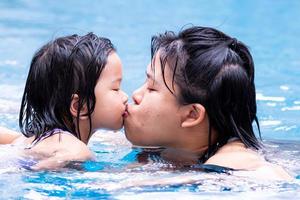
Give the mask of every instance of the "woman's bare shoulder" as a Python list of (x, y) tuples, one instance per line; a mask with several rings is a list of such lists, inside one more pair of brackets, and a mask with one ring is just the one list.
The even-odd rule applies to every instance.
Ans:
[(218, 165), (235, 169), (251, 169), (256, 168), (260, 166), (264, 160), (258, 153), (253, 150), (247, 148), (240, 142), (232, 142), (225, 145), (218, 150), (215, 155), (214, 155), (205, 162), (208, 164), (214, 164)]
[(288, 180), (292, 179), (290, 175), (281, 167), (271, 163), (267, 162), (260, 154), (253, 150), (245, 147), (243, 144), (233, 143), (228, 145), (226, 145), (222, 148), (213, 156), (207, 160), (206, 164), (212, 164), (231, 168), (237, 170), (235, 174), (243, 174), (262, 179), (284, 180)]

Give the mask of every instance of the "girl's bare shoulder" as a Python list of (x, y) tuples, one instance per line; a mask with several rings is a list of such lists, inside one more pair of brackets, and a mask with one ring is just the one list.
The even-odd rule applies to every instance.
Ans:
[(81, 161), (92, 160), (94, 159), (94, 155), (87, 145), (74, 136), (70, 134), (56, 134), (46, 139), (35, 145), (32, 149), (28, 150), (28, 154), (30, 154), (39, 160), (38, 162), (32, 169), (38, 170), (51, 169), (56, 169), (61, 168), (68, 164), (69, 162), (74, 161)]

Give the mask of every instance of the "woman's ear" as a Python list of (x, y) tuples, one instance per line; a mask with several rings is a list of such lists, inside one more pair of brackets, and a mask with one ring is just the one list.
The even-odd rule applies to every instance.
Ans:
[(182, 117), (182, 120), (181, 127), (185, 128), (190, 127), (191, 127), (195, 126), (199, 124), (204, 120), (206, 112), (205, 108), (200, 104), (188, 104), (190, 105), (186, 105), (183, 109), (184, 109)]
[(72, 116), (72, 117), (76, 118), (79, 111), (79, 118), (83, 120), (86, 119), (88, 119), (88, 116), (83, 115), (87, 113), (87, 108), (85, 103), (84, 107), (83, 105), (80, 111), (79, 108), (79, 96), (76, 94), (74, 94), (73, 93), (71, 102), (70, 107), (70, 112)]

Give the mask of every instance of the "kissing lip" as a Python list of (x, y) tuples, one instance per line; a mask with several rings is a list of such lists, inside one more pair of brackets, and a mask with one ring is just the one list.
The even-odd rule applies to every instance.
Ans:
[(125, 110), (122, 116), (125, 118), (129, 115), (128, 108), (128, 104), (125, 105)]

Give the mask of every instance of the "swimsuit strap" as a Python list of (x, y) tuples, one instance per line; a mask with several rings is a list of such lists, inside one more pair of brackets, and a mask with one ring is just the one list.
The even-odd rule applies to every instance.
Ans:
[[(74, 135), (70, 133), (70, 132), (62, 130), (63, 129), (56, 128), (48, 131), (47, 131), (40, 135), (41, 136), (36, 139), (27, 147), (24, 149), (30, 149), (38, 143), (46, 139), (51, 136), (56, 135), (54, 134), (59, 134), (63, 133), (65, 134), (69, 134)], [(59, 136), (59, 140), (60, 142), (60, 138)]]
[(217, 165), (213, 164), (197, 164), (190, 167), (193, 169), (195, 169), (200, 170), (204, 172), (210, 172), (219, 173), (232, 174), (233, 171), (235, 171), (235, 169), (227, 167)]
[(238, 137), (232, 137), (228, 139), (227, 143), (240, 140)]
[(200, 158), (199, 156), (198, 162), (199, 164), (203, 164), (204, 163), (213, 155), (214, 155), (219, 148), (220, 144), (217, 142), (217, 143), (211, 146), (210, 148), (210, 152), (205, 152)]

